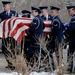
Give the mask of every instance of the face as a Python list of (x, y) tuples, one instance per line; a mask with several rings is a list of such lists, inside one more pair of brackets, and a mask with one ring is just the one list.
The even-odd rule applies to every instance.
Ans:
[(44, 17), (47, 13), (47, 9), (43, 9), (42, 11), (41, 9), (41, 13)]
[(51, 16), (55, 16), (55, 10), (51, 10)]
[(38, 15), (38, 12), (34, 11), (32, 11), (32, 16), (36, 17), (34, 16)]
[(6, 11), (10, 10), (10, 4), (6, 4), (4, 7), (4, 11)]
[(71, 17), (73, 14), (74, 12), (75, 14), (75, 11), (73, 9), (69, 9), (71, 10), (68, 10), (68, 13)]
[(55, 10), (51, 10), (51, 16), (55, 16), (58, 15), (59, 11)]

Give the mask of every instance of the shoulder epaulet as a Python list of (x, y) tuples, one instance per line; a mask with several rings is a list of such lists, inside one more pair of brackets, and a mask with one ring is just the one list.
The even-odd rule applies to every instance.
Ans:
[(54, 19), (53, 22), (54, 27), (55, 26), (59, 26), (60, 29), (60, 21), (58, 19)]
[(33, 20), (38, 21), (38, 24), (35, 29), (37, 29), (39, 27), (40, 23), (40, 21), (38, 17), (36, 17), (32, 20), (35, 21)]
[(75, 23), (75, 17), (74, 15), (71, 19), (71, 23)]
[(40, 24), (40, 20), (36, 17), (37, 21), (38, 19), (38, 24), (36, 28), (37, 29), (38, 28)]

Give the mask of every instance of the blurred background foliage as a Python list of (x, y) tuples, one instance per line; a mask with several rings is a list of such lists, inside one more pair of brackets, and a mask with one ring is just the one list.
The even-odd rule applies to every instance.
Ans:
[[(49, 9), (49, 14), (50, 12), (50, 6), (56, 6), (61, 8), (59, 15), (62, 21), (64, 22), (68, 22), (69, 20), (68, 12), (67, 11), (66, 6), (71, 5), (75, 5), (75, 0), (4, 0), (6, 1), (11, 1), (12, 2), (11, 7), (11, 8), (15, 10), (20, 14), (22, 14), (21, 11), (25, 9), (32, 11), (31, 10), (31, 6), (39, 7), (40, 6), (49, 6), (48, 11)], [(2, 0), (0, 0), (0, 13), (1, 11), (2, 13), (3, 9), (1, 1), (4, 1)]]

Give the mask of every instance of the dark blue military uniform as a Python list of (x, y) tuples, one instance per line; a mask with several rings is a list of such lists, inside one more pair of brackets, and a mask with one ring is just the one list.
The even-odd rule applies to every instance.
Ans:
[[(72, 72), (73, 64), (73, 58), (72, 56), (75, 51), (75, 32), (74, 34), (75, 30), (75, 13), (73, 13), (69, 24), (67, 28), (66, 33), (65, 33), (68, 40), (69, 42), (70, 40), (69, 44), (69, 48), (68, 53), (70, 58), (71, 56), (72, 59), (70, 59), (71, 61), (69, 64), (69, 71)], [(69, 12), (73, 10), (75, 10), (75, 6), (67, 6), (67, 8)]]
[[(30, 39), (31, 45), (33, 46), (29, 48), (34, 48), (32, 50), (36, 50), (36, 52), (39, 52), (40, 49), (39, 49), (39, 45), (37, 45), (37, 42), (39, 42), (38, 38), (42, 35), (43, 35), (44, 24), (42, 18), (38, 15), (33, 20), (32, 24), (31, 24), (31, 26), (27, 33), (31, 36), (31, 39)], [(31, 50), (31, 49), (30, 49)], [(37, 49), (37, 50), (36, 50)]]
[[(68, 30), (67, 28), (68, 40), (70, 41), (69, 44), (69, 49), (68, 53), (71, 58), (72, 56), (75, 51), (75, 32), (74, 34), (75, 30), (75, 13), (72, 17), (70, 22), (69, 25)], [(70, 72), (72, 72), (73, 64), (73, 58), (70, 60), (72, 60), (70, 66), (69, 64), (70, 68)]]
[[(10, 10), (7, 12), (5, 11), (2, 12), (2, 13), (0, 13), (0, 22), (1, 22), (12, 17), (18, 17), (18, 13), (15, 11), (14, 10)], [(10, 43), (9, 38), (6, 39), (2, 39), (2, 51), (6, 58), (8, 57), (8, 55), (12, 57), (11, 53), (6, 48), (7, 47), (7, 42)], [(12, 71), (14, 69), (16, 68), (12, 64), (8, 59), (5, 60), (8, 62), (8, 66), (6, 68), (11, 68)], [(10, 4), (11, 3), (10, 1), (2, 1), (3, 4), (3, 6), (5, 8), (7, 4)], [(13, 46), (12, 46), (13, 49)], [(4, 43), (4, 42), (6, 42)], [(4, 46), (4, 45), (6, 45)], [(7, 41), (6, 40), (7, 40)], [(12, 44), (11, 44), (12, 45)], [(5, 47), (6, 46), (6, 47)]]
[[(53, 66), (52, 65), (53, 69), (55, 69), (54, 64), (54, 62), (52, 54), (55, 50), (56, 53), (58, 53), (58, 46), (62, 43), (63, 37), (63, 28), (62, 30), (63, 24), (57, 14), (59, 13), (55, 14), (55, 15), (56, 16), (52, 15), (53, 16), (52, 21), (52, 28), (51, 37), (52, 39), (50, 43), (48, 49), (49, 47), (50, 55), (50, 56), (52, 60), (52, 64)], [(53, 12), (56, 12), (60, 10), (61, 9), (53, 6), (49, 7), (51, 8), (51, 12), (54, 14)], [(58, 60), (60, 59), (58, 58), (57, 58)]]
[(63, 28), (62, 30), (63, 24), (58, 16), (54, 16), (56, 17), (53, 17), (53, 22), (52, 35), (55, 37), (57, 37), (59, 43), (61, 43), (63, 36)]
[(11, 9), (9, 13), (8, 13), (5, 11), (1, 13), (0, 14), (0, 21), (1, 21), (14, 17), (18, 17), (18, 13), (16, 11), (12, 10)]
[[(68, 27), (66, 31), (66, 33), (68, 41), (71, 41), (69, 43), (69, 47), (68, 54), (71, 58), (72, 56), (75, 51), (75, 32), (74, 34), (75, 30), (75, 14), (74, 14), (71, 19)], [(69, 68), (71, 69), (69, 69), (71, 73), (72, 72), (73, 64), (73, 59), (72, 57), (71, 61), (72, 60), (70, 65), (69, 63)]]
[[(25, 45), (24, 49), (24, 53), (26, 58), (28, 58), (29, 54), (29, 50), (28, 50), (30, 43), (30, 36), (26, 35), (28, 36), (25, 36), (25, 40), (24, 47)], [(22, 17), (30, 18), (30, 16), (31, 12), (27, 10), (23, 10), (21, 11), (22, 13)], [(23, 40), (21, 43), (21, 47), (23, 44)]]
[[(51, 31), (52, 40), (50, 44), (50, 49), (54, 51), (55, 45), (56, 38), (58, 43), (62, 43), (63, 37), (63, 24), (57, 14), (56, 16), (55, 16), (53, 16), (52, 21), (52, 33)], [(55, 10), (59, 11), (61, 9), (56, 7), (51, 7), (51, 10)]]
[[(43, 34), (44, 24), (42, 19), (38, 14), (33, 20), (33, 21), (29, 30), (28, 29), (28, 34), (29, 32), (32, 36), (32, 39), (33, 37), (35, 41), (33, 41), (32, 43), (33, 43), (34, 45), (36, 40), (39, 36), (40, 38), (40, 34), (41, 36)], [(34, 36), (38, 37), (36, 38), (34, 38), (36, 37)]]
[(53, 17), (52, 30), (51, 34), (52, 40), (49, 45), (49, 47), (52, 53), (53, 51), (54, 53), (55, 44), (56, 38), (58, 43), (62, 43), (63, 37), (63, 28), (62, 30), (63, 24), (58, 16), (54, 16), (56, 17)]
[[(31, 37), (30, 40), (30, 45), (29, 49), (30, 47), (29, 51), (31, 55), (32, 56), (31, 52), (32, 54), (32, 50), (33, 51), (37, 53), (40, 51), (40, 46), (36, 43), (40, 41), (38, 39), (42, 34), (43, 36), (43, 32), (44, 26), (43, 19), (39, 16), (41, 15), (37, 15), (33, 20), (31, 24), (31, 26), (27, 32), (27, 34)], [(38, 8), (33, 7), (32, 8), (32, 9), (35, 8), (36, 11), (37, 9)]]
[[(7, 19), (14, 17), (18, 17), (18, 13), (16, 11), (12, 10), (7, 10), (9, 11), (4, 10), (1, 14), (0, 12), (0, 22)], [(10, 4), (12, 2), (8, 1), (2, 1), (3, 7), (6, 8), (6, 5)]]
[(75, 30), (75, 13), (72, 17), (68, 27), (67, 30), (68, 35), (70, 42), (69, 44), (70, 54), (73, 54), (75, 50), (75, 32), (74, 34)]

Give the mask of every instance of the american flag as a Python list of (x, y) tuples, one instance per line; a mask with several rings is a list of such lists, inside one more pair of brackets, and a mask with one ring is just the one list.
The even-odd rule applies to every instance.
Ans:
[[(32, 19), (30, 18), (12, 18), (5, 20), (2, 22), (1, 21), (0, 27), (1, 31), (0, 29), (0, 37), (2, 38), (13, 37), (17, 42), (21, 42), (21, 41), (25, 35), (26, 33), (25, 32), (28, 28), (29, 30), (30, 24), (31, 26)], [(51, 21), (44, 21), (45, 26), (44, 33), (46, 35), (50, 34), (51, 32), (51, 28), (52, 24), (51, 26)]]

